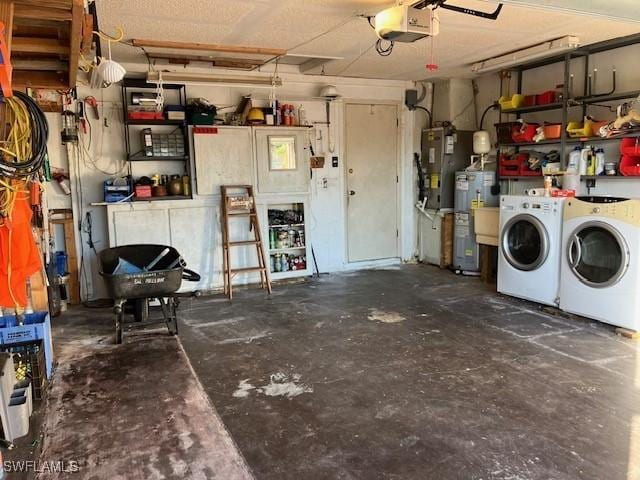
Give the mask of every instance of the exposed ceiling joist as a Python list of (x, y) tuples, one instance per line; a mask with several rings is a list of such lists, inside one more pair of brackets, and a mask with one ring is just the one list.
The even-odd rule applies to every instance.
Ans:
[(12, 65), (15, 70), (47, 71), (67, 71), (68, 67), (68, 63), (65, 61), (49, 59), (29, 58), (12, 59)]
[(89, 53), (91, 49), (93, 41), (94, 20), (92, 14), (85, 14), (83, 19), (82, 26), (82, 34), (81, 45), (80, 49), (82, 54), (85, 55)]
[(242, 54), (251, 54), (272, 56), (272, 57), (285, 55), (287, 50), (280, 49), (235, 45), (213, 44), (198, 43), (182, 42), (164, 41), (144, 39), (132, 39), (132, 45), (139, 47), (150, 47), (170, 49), (189, 50), (197, 50), (218, 52)]
[(71, 87), (75, 86), (77, 77), (78, 65), (80, 57), (80, 53), (82, 36), (82, 30), (84, 18), (84, 0), (73, 0), (72, 8), (71, 12), (72, 16), (71, 28), (69, 37), (70, 41), (69, 50), (69, 61), (68, 84)]
[(35, 53), (44, 54), (69, 55), (69, 45), (65, 44), (58, 39), (27, 37), (13, 37), (12, 42), (12, 51), (16, 53)]
[(166, 60), (169, 64), (187, 65), (193, 62), (200, 62), (209, 64), (214, 67), (227, 68), (246, 70), (252, 70), (259, 66), (264, 65), (265, 61), (260, 59), (256, 59), (234, 58), (207, 56), (187, 55), (150, 52), (147, 54), (151, 60)]
[(58, 8), (53, 8), (45, 6), (37, 6), (25, 5), (20, 3), (16, 3), (14, 9), (14, 17), (25, 19), (42, 20), (65, 21), (72, 21), (72, 15), (70, 11)]
[(72, 6), (72, 0), (14, 0), (15, 3), (30, 6), (39, 7), (46, 6), (46, 7), (70, 10)]
[(14, 70), (12, 82), (15, 88), (26, 88), (61, 89), (65, 89), (69, 88), (67, 74), (66, 72), (62, 73), (55, 72), (35, 71)]

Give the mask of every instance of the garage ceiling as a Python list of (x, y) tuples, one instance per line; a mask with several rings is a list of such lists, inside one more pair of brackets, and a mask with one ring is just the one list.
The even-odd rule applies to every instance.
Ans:
[[(361, 14), (372, 15), (396, 2), (385, 0), (182, 0), (178, 2), (167, 0), (96, 0), (99, 25), (103, 31), (112, 32), (115, 26), (123, 25), (127, 37), (190, 42), (235, 44), (288, 49), (291, 53), (343, 57), (326, 65), (325, 74), (367, 78), (418, 80), (438, 77), (469, 76), (472, 62), (566, 35), (579, 36), (582, 45), (639, 32), (638, 23), (575, 14), (557, 10), (544, 10), (511, 4), (505, 5), (498, 21), (485, 20), (440, 9), (441, 33), (435, 40), (436, 61), (441, 68), (432, 74), (425, 70), (431, 41), (423, 40), (410, 44), (396, 44), (391, 57), (380, 57), (372, 47), (377, 37), (365, 19), (356, 17)], [(146, 63), (146, 58), (140, 49), (124, 45), (114, 45), (113, 54), (116, 61)], [(473, 0), (449, 0), (454, 5), (490, 11), (496, 2)], [(339, 25), (333, 32), (307, 43), (311, 39)], [(319, 68), (307, 73), (321, 73)], [(195, 55), (202, 52), (181, 52)]]

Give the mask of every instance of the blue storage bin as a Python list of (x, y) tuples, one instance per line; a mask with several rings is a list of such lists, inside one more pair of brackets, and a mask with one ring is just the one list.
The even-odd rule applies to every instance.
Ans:
[(41, 341), (44, 349), (47, 378), (51, 378), (53, 367), (53, 353), (49, 312), (35, 312), (31, 314), (25, 314), (24, 322), (21, 326), (17, 324), (17, 317), (12, 315), (6, 315), (0, 318), (0, 346), (9, 346), (17, 344)]

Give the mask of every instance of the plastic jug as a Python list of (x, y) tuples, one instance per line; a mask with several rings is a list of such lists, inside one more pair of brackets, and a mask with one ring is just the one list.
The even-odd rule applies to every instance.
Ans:
[(601, 175), (604, 173), (605, 165), (605, 156), (604, 149), (599, 147), (596, 151), (595, 156), (596, 160), (595, 165), (595, 175)]
[(567, 172), (577, 173), (579, 170), (581, 154), (581, 148), (577, 146), (570, 152), (569, 157), (569, 161), (567, 167)]
[(580, 174), (576, 171), (571, 172), (567, 171), (563, 177), (562, 184), (562, 188), (565, 190), (573, 190), (578, 192), (580, 187)]

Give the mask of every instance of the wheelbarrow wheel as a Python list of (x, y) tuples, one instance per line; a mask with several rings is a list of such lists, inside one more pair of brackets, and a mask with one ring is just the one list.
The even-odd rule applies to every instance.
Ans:
[(124, 317), (125, 315), (123, 310), (116, 314), (115, 329), (116, 329), (115, 336), (115, 343), (118, 344), (122, 344), (123, 338), (123, 331)]

